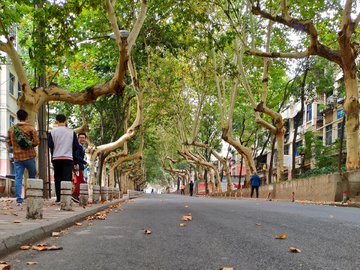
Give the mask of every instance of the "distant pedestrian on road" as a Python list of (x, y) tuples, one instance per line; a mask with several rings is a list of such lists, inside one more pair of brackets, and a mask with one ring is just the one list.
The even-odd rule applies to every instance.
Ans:
[(250, 180), (251, 184), (251, 195), (250, 197), (252, 198), (254, 190), (255, 188), (256, 192), (256, 197), (258, 198), (259, 191), (258, 190), (261, 184), (261, 182), (260, 178), (257, 174), (255, 170), (253, 173), (253, 175)]
[(66, 116), (62, 114), (58, 114), (56, 117), (57, 127), (51, 131), (48, 137), (48, 146), (50, 149), (52, 156), (52, 161), (54, 169), (55, 188), (56, 194), (56, 199), (55, 204), (60, 204), (60, 190), (62, 181), (71, 181), (72, 177), (73, 159), (74, 153), (80, 146), (74, 131), (66, 127), (67, 122), (66, 120)]
[[(27, 123), (28, 119), (28, 113), (24, 110), (20, 109), (17, 113), (17, 118), (19, 121), (19, 123), (15, 125), (10, 127), (8, 131), (7, 138), (7, 144), (13, 148), (13, 155), (15, 171), (15, 185), (16, 205), (21, 205), (24, 199), (21, 197), (23, 180), (23, 176), (25, 168), (29, 171), (29, 178), (36, 178), (36, 166), (35, 159), (36, 153), (34, 148), (40, 143), (38, 135), (36, 129)], [(18, 140), (22, 137), (21, 141)]]
[(194, 184), (192, 180), (189, 185), (190, 196), (194, 195), (193, 194), (193, 190)]
[(185, 195), (185, 186), (184, 183), (181, 187), (181, 195)]
[(72, 194), (72, 200), (77, 203), (79, 203), (79, 198), (80, 184), (84, 184), (85, 183), (84, 176), (84, 169), (85, 169), (84, 165), (89, 166), (89, 164), (84, 159), (85, 155), (85, 151), (83, 147), (86, 141), (87, 137), (85, 133), (79, 133), (78, 136), (78, 140), (80, 144), (78, 149), (75, 151), (74, 164), (75, 162), (74, 169), (75, 167), (74, 181), (76, 185)]

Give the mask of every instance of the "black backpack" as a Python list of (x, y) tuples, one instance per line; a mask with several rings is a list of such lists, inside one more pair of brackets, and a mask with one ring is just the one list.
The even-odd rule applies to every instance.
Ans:
[(32, 142), (28, 139), (27, 138), (24, 134), (18, 127), (18, 125), (16, 125), (14, 126), (15, 138), (18, 145), (21, 149), (26, 150), (30, 149), (32, 146)]

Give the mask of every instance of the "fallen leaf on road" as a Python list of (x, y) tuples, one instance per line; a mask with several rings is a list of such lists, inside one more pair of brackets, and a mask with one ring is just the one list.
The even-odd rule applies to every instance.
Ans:
[(235, 212), (236, 212), (236, 210), (232, 211)]
[(49, 245), (46, 243), (40, 243), (42, 244), (38, 244), (37, 247), (41, 247)]
[(185, 208), (188, 208), (188, 206), (185, 206)]
[(88, 206), (83, 206), (83, 209), (86, 209), (87, 207)]
[(37, 262), (27, 262), (27, 265), (32, 265), (39, 264)]
[(115, 204), (114, 203), (113, 207), (116, 208), (119, 206)]
[(4, 269), (8, 270), (6, 269), (11, 269), (11, 265), (4, 264), (0, 264), (0, 270), (4, 270), (2, 269), (6, 270)]
[(52, 205), (56, 205), (55, 202), (52, 202), (51, 206)]
[(92, 223), (87, 224), (90, 226), (91, 226), (94, 224)]
[(284, 239), (286, 236), (286, 234), (284, 234), (280, 236), (275, 236), (275, 239)]
[(181, 224), (180, 225), (180, 226), (184, 226), (187, 225), (183, 223)]
[(182, 220), (188, 221), (193, 219), (192, 216), (184, 216), (183, 215)]
[(233, 268), (231, 267), (223, 267), (225, 268), (220, 268), (220, 270), (233, 270)]
[(20, 249), (24, 250), (28, 250), (31, 249), (31, 246), (21, 246)]
[(144, 234), (151, 234), (151, 231), (147, 230), (143, 231), (146, 233)]
[(47, 205), (46, 203), (46, 207), (49, 207), (48, 203)]
[(15, 216), (19, 216), (19, 214), (17, 213), (11, 213)]
[(11, 212), (4, 212), (3, 215), (11, 215)]
[(54, 245), (46, 249), (49, 250), (61, 250), (64, 248), (60, 247), (58, 247)]
[(114, 212), (118, 212), (116, 209)]
[(255, 223), (255, 225), (260, 226), (262, 224), (258, 223)]
[(13, 207), (9, 207), (9, 209), (13, 209)]
[(21, 220), (14, 220), (14, 223), (21, 223)]
[(330, 218), (333, 218), (332, 214), (331, 216), (330, 214)]
[(294, 252), (295, 253), (300, 253), (301, 251), (301, 250), (296, 248), (290, 247), (290, 251)]
[(82, 226), (82, 223), (78, 222), (74, 224), (77, 226)]
[(43, 251), (47, 250), (47, 248), (43, 246), (43, 247), (32, 246), (32, 249), (39, 251)]
[(52, 232), (52, 237), (56, 237), (60, 236), (60, 232)]

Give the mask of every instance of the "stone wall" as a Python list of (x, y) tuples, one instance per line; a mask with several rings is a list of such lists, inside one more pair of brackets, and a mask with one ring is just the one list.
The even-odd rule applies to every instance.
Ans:
[[(347, 190), (347, 195), (348, 199), (353, 199), (360, 195), (360, 170), (340, 174), (338, 173), (310, 178), (281, 182), (283, 183), (274, 183), (262, 186), (259, 190), (259, 198), (267, 198), (269, 191), (270, 193), (270, 199), (291, 200), (292, 192), (295, 194), (295, 200), (327, 201), (342, 201), (343, 197), (343, 192)], [(245, 189), (233, 191), (237, 193), (237, 197), (241, 197), (241, 191), (243, 197), (249, 197), (251, 192), (251, 188), (243, 188)]]

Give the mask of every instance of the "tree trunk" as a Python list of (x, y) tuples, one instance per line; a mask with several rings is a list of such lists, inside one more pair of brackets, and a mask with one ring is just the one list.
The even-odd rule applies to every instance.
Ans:
[(275, 149), (276, 138), (275, 136), (273, 137), (272, 148), (270, 160), (269, 169), (268, 177), (269, 175), (269, 184), (273, 182), (272, 179), (273, 179), (272, 174), (273, 168), (273, 164)]
[(353, 78), (348, 72), (344, 71), (346, 91), (346, 97), (344, 105), (344, 110), (346, 117), (346, 124), (347, 146), (347, 158), (346, 167), (351, 170), (359, 169), (359, 107), (359, 103), (358, 101), (359, 97), (357, 77)]
[(342, 152), (344, 136), (345, 120), (345, 116), (343, 116), (343, 119), (341, 123), (341, 132), (339, 148), (338, 161), (338, 170), (341, 170), (341, 162), (343, 154)]
[(280, 131), (276, 134), (277, 152), (277, 178), (279, 182), (283, 180), (284, 176), (284, 136), (285, 132), (283, 128), (281, 131)]
[(241, 157), (240, 169), (239, 176), (238, 189), (241, 189), (241, 181), (242, 173), (243, 161), (243, 157)]

